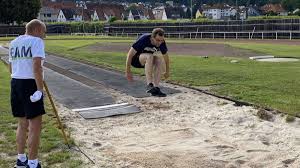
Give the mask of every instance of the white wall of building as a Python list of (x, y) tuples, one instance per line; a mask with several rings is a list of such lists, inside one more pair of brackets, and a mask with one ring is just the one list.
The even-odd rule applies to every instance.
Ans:
[(58, 15), (57, 20), (59, 22), (66, 22), (67, 21), (66, 18), (63, 13), (62, 10), (60, 10)]

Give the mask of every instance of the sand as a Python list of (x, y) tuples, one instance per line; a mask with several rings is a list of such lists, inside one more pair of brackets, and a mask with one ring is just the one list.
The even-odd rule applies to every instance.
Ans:
[(298, 119), (292, 123), (286, 123), (284, 117), (274, 114), (272, 121), (266, 121), (257, 117), (257, 109), (249, 106), (235, 106), (235, 103), (201, 93), (197, 91), (169, 84), (163, 84), (169, 87), (180, 89), (182, 93), (171, 95), (165, 98), (158, 98), (152, 97), (139, 99), (116, 92), (112, 93), (116, 98), (118, 103), (127, 102), (134, 104), (142, 109), (143, 112), (135, 114), (111, 117), (101, 119), (85, 120), (77, 113), (58, 104), (60, 113), (64, 124), (66, 124), (76, 142), (81, 148), (97, 165), (90, 164), (86, 167), (131, 168), (192, 168), (197, 167), (236, 168), (240, 167), (263, 168), (278, 168), (285, 167), (300, 168), (300, 120)]

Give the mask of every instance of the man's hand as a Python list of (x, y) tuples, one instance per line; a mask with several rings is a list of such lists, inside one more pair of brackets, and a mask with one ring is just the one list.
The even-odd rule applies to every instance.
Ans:
[(165, 64), (165, 68), (166, 72), (163, 74), (165, 79), (169, 78), (170, 74), (170, 72), (169, 74), (170, 70), (169, 66), (170, 66), (168, 53), (164, 54), (163, 56)]
[(42, 91), (38, 90), (31, 96), (30, 97), (31, 102), (35, 102), (39, 101), (42, 97), (43, 94)]
[(168, 79), (170, 75), (169, 72), (166, 72), (163, 74), (165, 79)]
[(125, 75), (128, 81), (131, 82), (133, 81), (133, 77), (130, 69), (131, 68), (132, 58), (137, 52), (133, 47), (131, 47), (127, 55), (126, 64), (126, 68), (125, 73), (126, 71)]
[(131, 82), (133, 81), (133, 77), (131, 72), (126, 72), (126, 74), (125, 74), (128, 81)]

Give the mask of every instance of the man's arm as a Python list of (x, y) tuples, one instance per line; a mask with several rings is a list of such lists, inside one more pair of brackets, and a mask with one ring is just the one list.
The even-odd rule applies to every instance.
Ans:
[(41, 65), (42, 61), (42, 58), (40, 57), (36, 57), (34, 58), (33, 59), (33, 69), (35, 80), (37, 86), (37, 90), (43, 92), (43, 74), (42, 63)]
[(166, 65), (166, 71), (164, 75), (165, 78), (167, 79), (169, 76), (170, 68), (169, 70), (170, 65), (168, 53), (164, 54), (163, 53), (163, 57)]
[(9, 62), (8, 67), (10, 74), (12, 74), (12, 70), (11, 63), (10, 64)]
[(131, 67), (132, 57), (138, 52), (132, 47), (131, 47), (127, 55), (126, 64), (126, 71), (125, 71), (127, 79), (130, 81), (134, 80), (132, 78), (131, 70)]

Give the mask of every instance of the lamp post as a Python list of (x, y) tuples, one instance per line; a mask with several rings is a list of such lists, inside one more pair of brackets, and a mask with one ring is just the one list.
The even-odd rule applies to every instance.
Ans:
[(238, 11), (237, 0), (236, 1), (236, 21), (237, 19)]
[(79, 5), (77, 6), (81, 7), (81, 14), (83, 25), (83, 34), (85, 32), (84, 29), (84, 18), (83, 13), (85, 2), (81, 1), (80, 1), (76, 3)]
[(191, 8), (191, 20), (193, 20), (193, 9), (192, 0), (190, 0)]

